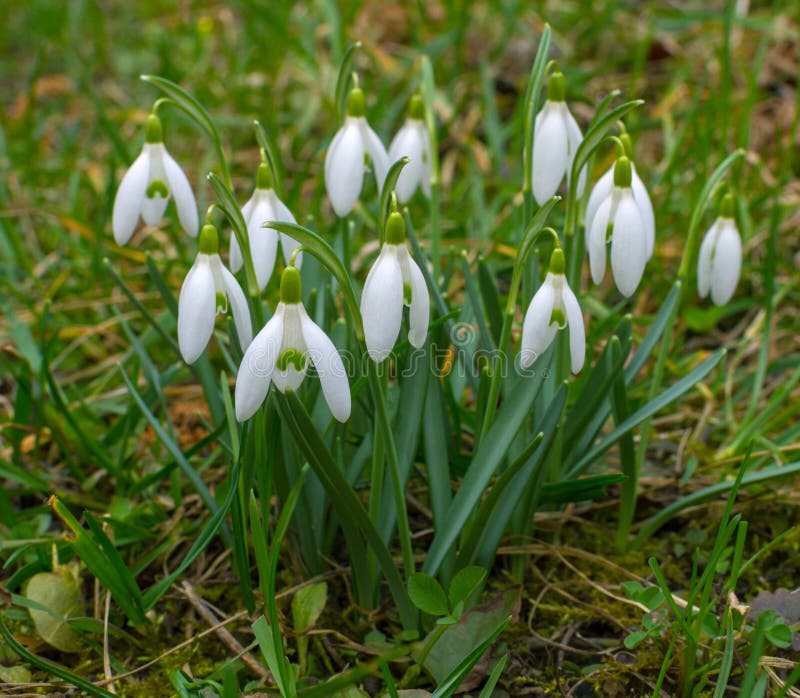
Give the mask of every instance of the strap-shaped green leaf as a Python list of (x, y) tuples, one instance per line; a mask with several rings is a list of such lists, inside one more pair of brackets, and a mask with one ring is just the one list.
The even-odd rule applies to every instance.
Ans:
[(535, 119), (541, 99), (541, 89), (547, 67), (551, 37), (551, 32), (549, 24), (545, 24), (539, 43), (535, 60), (531, 72), (525, 96), (524, 146), (523, 155), (523, 192), (532, 192), (532, 156), (534, 144), (534, 133)]
[(351, 279), (344, 265), (332, 248), (325, 240), (316, 233), (302, 226), (286, 222), (271, 222), (264, 225), (290, 236), (297, 241), (326, 267), (337, 280), (341, 291), (344, 295), (345, 301), (351, 313), (357, 338), (362, 342), (364, 338), (363, 325), (359, 306)]
[(300, 450), (324, 486), (339, 517), (349, 522), (355, 530), (360, 531), (375, 554), (378, 563), (386, 579), (404, 625), (407, 629), (416, 627), (416, 614), (412, 607), (402, 579), (389, 551), (360, 501), (337, 466), (326, 444), (322, 439), (302, 404), (294, 393), (283, 394), (274, 390), (275, 401), (283, 424), (289, 429)]

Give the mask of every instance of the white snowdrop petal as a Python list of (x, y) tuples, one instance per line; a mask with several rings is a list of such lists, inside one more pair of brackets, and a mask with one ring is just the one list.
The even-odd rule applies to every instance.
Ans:
[(581, 309), (574, 293), (565, 281), (562, 291), (562, 298), (568, 325), (570, 346), (571, 364), (572, 373), (579, 373), (583, 366), (585, 361), (586, 342), (585, 339), (585, 331)]
[(329, 198), (336, 214), (340, 217), (346, 216), (352, 209), (359, 197), (363, 185), (364, 167), (364, 146), (358, 125), (354, 119), (349, 117), (334, 139), (326, 155), (325, 172), (325, 183)]
[(433, 164), (432, 159), (432, 149), (430, 135), (423, 121), (421, 128), (423, 136), (423, 171), (420, 184), (424, 195), (430, 199), (431, 195), (431, 181)]
[(238, 272), (243, 265), (243, 258), (239, 244), (235, 234), (231, 233), (229, 256), (229, 263), (230, 267), (233, 272)]
[(712, 270), (711, 277), (711, 298), (716, 305), (721, 306), (727, 303), (733, 296), (740, 276), (742, 261), (742, 247), (739, 234), (732, 219), (722, 219), (711, 261)]
[(390, 145), (388, 157), (389, 163), (393, 164), (403, 156), (407, 156), (409, 161), (402, 170), (398, 178), (395, 190), (399, 203), (406, 203), (412, 196), (417, 187), (421, 183), (425, 169), (424, 160), (424, 144), (421, 137), (421, 133), (412, 120), (407, 120), (395, 136)]
[(164, 198), (157, 194), (150, 198), (145, 194), (142, 201), (141, 208), (141, 214), (142, 218), (147, 225), (154, 226), (158, 225), (164, 215), (168, 202), (168, 198)]
[(717, 229), (720, 222), (717, 218), (706, 233), (702, 241), (699, 252), (697, 274), (698, 293), (701, 298), (705, 298), (708, 294), (711, 286), (712, 264), (712, 254), (717, 234)]
[(642, 277), (647, 260), (646, 245), (641, 217), (639, 210), (630, 192), (624, 192), (621, 198), (614, 218), (611, 248), (611, 267), (616, 286), (624, 296), (629, 297), (634, 293)]
[(279, 353), (283, 334), (283, 311), (280, 303), (273, 316), (250, 344), (245, 352), (237, 375), (235, 389), (235, 411), (237, 420), (242, 422), (251, 417), (262, 403), (266, 397)]
[(410, 283), (412, 293), (409, 320), (410, 329), (408, 336), (409, 342), (416, 348), (421, 348), (424, 344), (427, 335), (430, 315), (430, 301), (429, 292), (423, 275), (418, 265), (405, 249), (403, 251), (409, 258)]
[(253, 265), (259, 290), (263, 290), (268, 283), (274, 269), (277, 252), (278, 238), (277, 231), (263, 226), (264, 223), (276, 220), (277, 213), (268, 197), (264, 195), (253, 208), (248, 225), (248, 236)]
[(129, 241), (136, 227), (140, 214), (142, 203), (145, 196), (149, 171), (149, 158), (147, 151), (143, 150), (125, 174), (117, 191), (113, 206), (112, 219), (113, 234), (118, 245), (124, 245)]
[(606, 250), (607, 246), (606, 237), (612, 203), (612, 196), (610, 193), (600, 205), (592, 221), (587, 247), (589, 255), (591, 276), (594, 284), (600, 284), (604, 278), (606, 266)]
[(180, 350), (185, 362), (189, 364), (194, 363), (203, 352), (213, 332), (216, 312), (216, 293), (212, 270), (207, 255), (198, 254), (196, 261), (183, 283), (179, 297), (178, 318), (178, 337)]
[(167, 185), (175, 203), (180, 223), (185, 232), (192, 237), (196, 237), (199, 232), (197, 206), (191, 186), (185, 174), (166, 149), (163, 148), (163, 162), (167, 178)]
[(315, 368), (319, 378), (325, 399), (335, 419), (341, 422), (345, 421), (349, 418), (351, 410), (351, 396), (348, 378), (341, 358), (334, 344), (321, 328), (314, 323), (303, 309), (301, 315), (303, 337), (307, 347), (308, 356)]
[(636, 171), (635, 165), (631, 162), (632, 186), (633, 197), (639, 208), (645, 232), (647, 256), (648, 260), (653, 256), (655, 244), (655, 219), (653, 206), (645, 185), (638, 175)]
[(532, 299), (527, 310), (523, 324), (520, 354), (521, 367), (527, 368), (549, 347), (557, 331), (557, 326), (550, 323), (555, 300), (555, 291), (553, 287), (551, 274), (548, 274), (544, 282)]
[[(563, 103), (563, 113), (567, 128), (568, 148), (569, 155), (566, 169), (567, 181), (569, 183), (573, 161), (577, 150), (581, 143), (583, 137), (579, 126), (566, 105), (566, 103)], [(576, 189), (576, 193), (579, 199), (583, 194), (585, 188), (587, 176), (587, 167), (584, 165), (579, 173), (578, 181)]]
[(378, 258), (368, 274), (364, 287), (361, 300), (361, 308), (366, 344), (370, 358), (377, 362), (383, 361), (390, 353), (393, 348), (400, 330), (403, 305), (403, 282), (400, 265), (392, 245), (385, 244)]
[(364, 149), (369, 153), (376, 179), (378, 190), (382, 189), (390, 165), (389, 158), (384, 145), (378, 136), (371, 128), (364, 117), (360, 117), (358, 121), (360, 131), (362, 136)]
[(593, 220), (600, 206), (604, 200), (610, 196), (613, 188), (613, 164), (597, 181), (591, 192), (587, 203), (584, 220), (586, 247), (589, 248), (590, 231)]
[[(295, 249), (301, 245), (293, 238), (283, 233), (280, 233), (280, 238), (283, 257), (287, 267), (290, 262), (291, 256)], [(295, 217), (284, 203), (275, 194), (274, 201), (277, 220), (283, 222), (296, 223)], [(303, 252), (299, 252), (295, 260), (295, 267), (299, 269), (302, 267)]]
[(532, 179), (533, 193), (537, 202), (542, 205), (555, 194), (564, 176), (568, 161), (568, 137), (566, 125), (560, 114), (556, 104), (547, 101), (545, 106), (537, 119), (532, 160)]
[(227, 297), (231, 306), (235, 326), (241, 348), (244, 350), (248, 347), (252, 340), (252, 327), (248, 305), (244, 294), (238, 282), (230, 271), (222, 265), (221, 268)]

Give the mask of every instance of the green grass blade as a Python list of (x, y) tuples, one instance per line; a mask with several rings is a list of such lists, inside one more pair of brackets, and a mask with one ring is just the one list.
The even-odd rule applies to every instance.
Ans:
[(679, 397), (707, 375), (717, 364), (726, 353), (725, 349), (720, 349), (690, 372), (689, 374), (642, 407), (634, 413), (580, 459), (569, 472), (568, 477), (571, 478), (582, 472), (592, 464), (601, 455), (616, 443), (620, 437)]
[(60, 678), (90, 695), (102, 698), (115, 698), (115, 695), (96, 685), (85, 680), (61, 666), (51, 662), (32, 653), (20, 643), (19, 643), (6, 625), (0, 613), (0, 633), (9, 648), (23, 660), (37, 669)]

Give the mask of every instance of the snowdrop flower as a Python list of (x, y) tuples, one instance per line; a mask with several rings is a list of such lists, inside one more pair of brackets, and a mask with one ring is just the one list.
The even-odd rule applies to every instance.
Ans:
[(351, 211), (360, 196), (365, 168), (365, 153), (371, 159), (378, 188), (381, 189), (389, 168), (388, 156), (384, 147), (379, 138), (370, 127), (365, 117), (365, 100), (362, 90), (356, 86), (349, 94), (345, 122), (333, 138), (326, 155), (324, 170), (326, 188), (335, 212), (339, 217), (344, 217)]
[(181, 288), (178, 310), (178, 336), (180, 351), (186, 363), (194, 363), (201, 355), (212, 335), (217, 314), (226, 312), (228, 300), (231, 305), (235, 325), (241, 348), (245, 348), (251, 343), (252, 329), (248, 306), (243, 292), (235, 278), (223, 265), (218, 254), (218, 233), (213, 225), (207, 224), (201, 229), (199, 244), (200, 250)]
[(639, 207), (632, 191), (632, 170), (630, 160), (625, 156), (618, 158), (614, 167), (613, 186), (610, 192), (598, 207), (590, 226), (586, 228), (586, 244), (589, 254), (592, 279), (597, 285), (603, 281), (606, 265), (606, 249), (609, 236), (611, 241), (611, 265), (613, 277), (618, 290), (627, 298), (633, 294), (641, 280), (648, 257), (648, 233)]
[[(283, 222), (296, 223), (296, 219), (278, 197), (273, 187), (272, 175), (268, 165), (261, 163), (258, 168), (256, 180), (256, 187), (252, 196), (242, 207), (242, 214), (247, 226), (248, 236), (253, 265), (259, 290), (264, 290), (272, 274), (276, 258), (279, 233), (273, 229), (264, 227), (264, 222)], [(232, 236), (230, 247), (230, 264), (232, 272), (238, 272), (244, 262), (236, 236)], [(288, 267), (292, 253), (300, 244), (282, 232), (280, 238), (285, 263)], [(302, 251), (296, 261), (298, 268), (302, 265)]]
[(698, 262), (698, 291), (701, 298), (705, 298), (710, 293), (712, 301), (718, 306), (726, 304), (734, 294), (741, 271), (742, 259), (742, 244), (733, 214), (733, 197), (729, 193), (722, 199), (719, 215), (706, 234), (701, 244)]
[(280, 300), (273, 316), (255, 338), (245, 353), (237, 375), (235, 390), (235, 410), (237, 420), (243, 421), (251, 417), (265, 399), (272, 381), (281, 392), (297, 390), (306, 374), (309, 361), (313, 363), (320, 380), (323, 394), (334, 417), (341, 422), (348, 420), (351, 409), (351, 400), (349, 384), (342, 360), (331, 340), (309, 317), (301, 301), (301, 279), (299, 271), (293, 266), (287, 266), (282, 273), (280, 289)]
[[(582, 140), (581, 130), (565, 103), (565, 80), (562, 72), (555, 72), (549, 79), (547, 99), (544, 106), (536, 117), (534, 129), (534, 145), (532, 157), (532, 179), (533, 193), (537, 202), (542, 205), (555, 194), (562, 180), (566, 175), (568, 184), (575, 154)], [(586, 169), (584, 166), (579, 175), (576, 195), (581, 198), (585, 186)]]
[[(647, 260), (651, 258), (654, 252), (655, 234), (655, 223), (654, 210), (647, 189), (637, 173), (635, 165), (631, 160), (631, 188), (634, 200), (639, 210), (645, 230), (647, 246)], [(592, 221), (602, 202), (612, 193), (614, 177), (614, 164), (599, 179), (592, 190), (587, 205), (585, 219), (585, 227), (588, 232), (591, 228)], [(625, 150), (624, 154), (630, 159), (632, 150), (630, 138), (626, 132), (619, 136)]]
[(563, 251), (557, 247), (551, 255), (549, 270), (543, 283), (532, 299), (526, 313), (523, 325), (520, 358), (522, 368), (527, 368), (550, 346), (558, 330), (569, 326), (569, 335), (572, 373), (577, 373), (582, 369), (585, 359), (585, 332), (581, 310), (575, 295), (568, 285), (564, 272), (565, 262)]
[(430, 308), (429, 293), (422, 273), (406, 248), (406, 229), (403, 217), (395, 210), (389, 216), (385, 232), (385, 240), (378, 257), (367, 276), (361, 300), (361, 312), (363, 320), (365, 340), (370, 358), (379, 363), (389, 355), (394, 346), (400, 331), (404, 305), (410, 307), (409, 320), (410, 330), (408, 336), (409, 342), (416, 348), (422, 347), (427, 336)]
[(419, 185), (426, 197), (430, 198), (431, 188), (431, 146), (430, 137), (424, 121), (424, 104), (421, 97), (416, 94), (411, 99), (407, 119), (390, 144), (388, 159), (389, 164), (394, 163), (404, 156), (408, 157), (409, 161), (399, 175), (395, 190), (399, 202), (404, 203), (409, 200)]
[(168, 152), (163, 143), (161, 120), (154, 114), (150, 114), (146, 123), (146, 139), (142, 151), (122, 179), (114, 201), (112, 217), (112, 227), (116, 243), (123, 246), (130, 240), (140, 216), (147, 225), (156, 225), (163, 216), (170, 196), (174, 198), (180, 223), (187, 234), (196, 238), (198, 230), (198, 217), (195, 199), (187, 177)]

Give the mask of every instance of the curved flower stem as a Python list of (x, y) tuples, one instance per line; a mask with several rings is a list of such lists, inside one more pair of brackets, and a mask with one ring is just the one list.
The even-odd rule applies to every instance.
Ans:
[(480, 441), (482, 441), (491, 427), (496, 411), (502, 380), (508, 369), (510, 349), (510, 335), (515, 313), (520, 282), (526, 267), (526, 259), (533, 246), (533, 242), (541, 235), (549, 235), (553, 238), (555, 246), (560, 246), (560, 240), (555, 230), (548, 226), (534, 232), (530, 239), (526, 233), (513, 269), (511, 282), (498, 347), (497, 359), (491, 367), (490, 384), (485, 413), (481, 425)]
[[(415, 572), (412, 546), (405, 499), (405, 494), (400, 475), (399, 461), (384, 391), (378, 371), (378, 367), (372, 360), (368, 360), (368, 379), (376, 410), (376, 416), (380, 434), (387, 459), (390, 478), (395, 499), (395, 506), (397, 514), (398, 532), (403, 560), (406, 580)], [(379, 498), (383, 486), (376, 492)]]
[(440, 184), (438, 180), (431, 183), (431, 196), (429, 202), (429, 211), (431, 231), (431, 257), (434, 279), (438, 280), (440, 272), (441, 237), (440, 224)]

